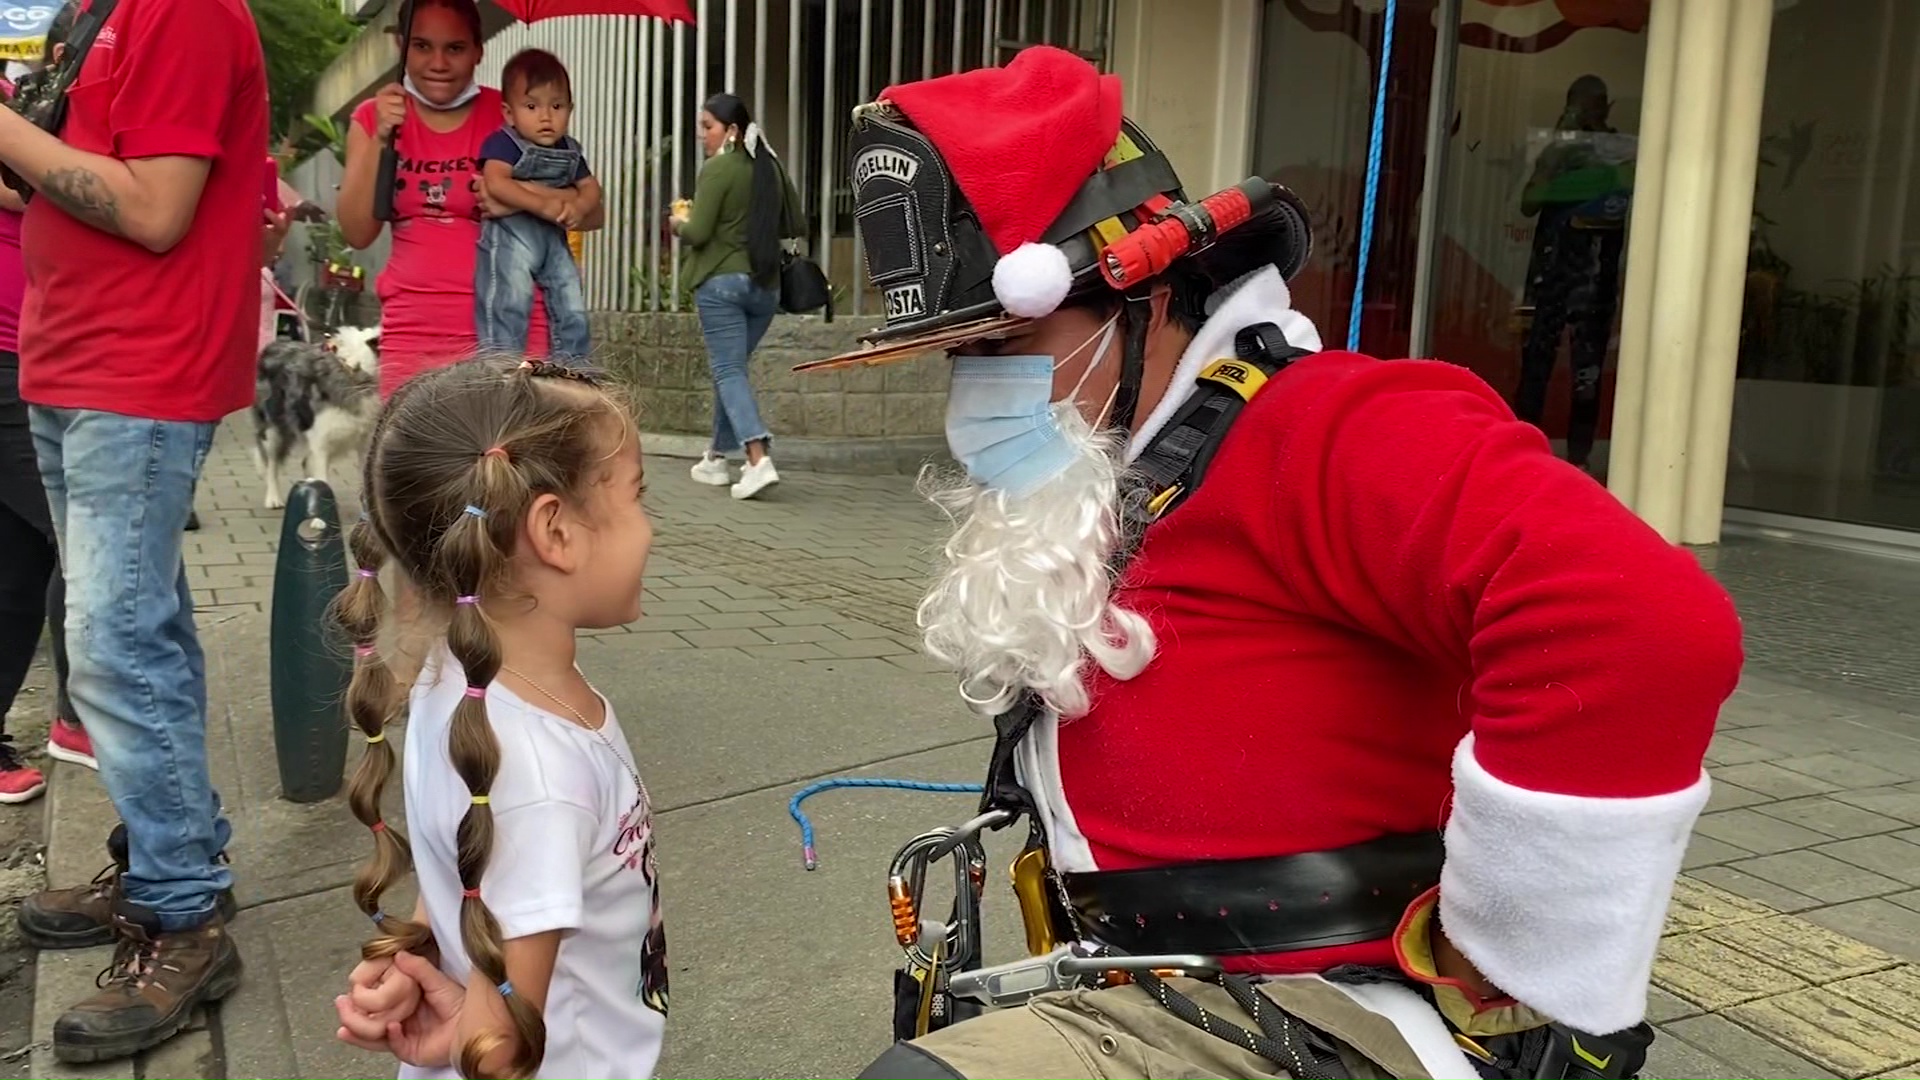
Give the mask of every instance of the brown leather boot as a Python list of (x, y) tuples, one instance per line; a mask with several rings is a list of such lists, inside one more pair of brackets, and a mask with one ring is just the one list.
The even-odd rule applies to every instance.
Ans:
[[(48, 890), (21, 901), (16, 916), (21, 936), (28, 944), (43, 950), (75, 949), (110, 944), (115, 940), (113, 905), (120, 898), (119, 877), (130, 866), (125, 825), (120, 823), (110, 832), (107, 845), (113, 863), (98, 873), (89, 885), (63, 889)], [(217, 898), (218, 911), (229, 922), (237, 915), (237, 905), (231, 890), (225, 890)]]
[(196, 1007), (223, 999), (239, 986), (243, 969), (240, 955), (218, 910), (196, 929), (162, 933), (157, 916), (122, 899), (113, 906), (114, 929), (120, 939), (112, 964), (99, 978), (100, 992), (72, 1007), (54, 1022), (53, 1048), (57, 1059), (67, 1063), (87, 1063), (126, 1057), (164, 1042), (185, 1027)]

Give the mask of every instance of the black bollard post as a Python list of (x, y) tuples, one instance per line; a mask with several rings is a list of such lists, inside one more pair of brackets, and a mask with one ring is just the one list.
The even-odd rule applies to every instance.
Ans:
[(346, 583), (346, 554), (336, 498), (325, 481), (310, 479), (294, 484), (288, 496), (277, 557), (271, 611), (270, 674), (275, 746), (283, 797), (298, 804), (322, 801), (336, 794), (343, 785), (348, 739), (342, 704), (351, 673), (351, 652), (328, 616), (328, 606)]

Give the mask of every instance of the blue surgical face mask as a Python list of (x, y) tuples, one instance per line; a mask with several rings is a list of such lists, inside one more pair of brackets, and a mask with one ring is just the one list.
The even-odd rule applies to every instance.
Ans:
[(1060, 362), (1047, 355), (954, 357), (945, 428), (951, 452), (975, 482), (1019, 498), (1030, 494), (1066, 471), (1078, 453), (1061, 431), (1052, 396), (1053, 372), (1092, 345), (1095, 351), (1066, 402), (1073, 402), (1092, 370), (1102, 361), (1117, 329), (1117, 315)]

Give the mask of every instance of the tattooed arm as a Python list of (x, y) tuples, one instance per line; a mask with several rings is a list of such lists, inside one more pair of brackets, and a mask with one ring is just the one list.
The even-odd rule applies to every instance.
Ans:
[(211, 166), (209, 159), (183, 156), (152, 157), (124, 161), (71, 148), (9, 110), (0, 110), (0, 157), (39, 192), (75, 218), (105, 232), (124, 238), (157, 253), (164, 253), (179, 243), (189, 229)]

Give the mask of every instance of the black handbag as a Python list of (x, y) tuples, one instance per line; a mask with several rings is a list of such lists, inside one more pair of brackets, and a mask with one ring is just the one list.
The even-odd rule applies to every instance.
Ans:
[(830, 284), (824, 272), (818, 264), (809, 258), (791, 252), (783, 254), (780, 276), (780, 309), (791, 314), (804, 314), (824, 308), (826, 322), (832, 322), (834, 317)]
[[(95, 0), (75, 15), (61, 59), (44, 71), (23, 79), (7, 106), (47, 133), (58, 137), (64, 126), (68, 110), (67, 90), (77, 78), (96, 37), (115, 8), (117, 0)], [(34, 194), (33, 188), (11, 168), (0, 164), (0, 181), (29, 202)]]

